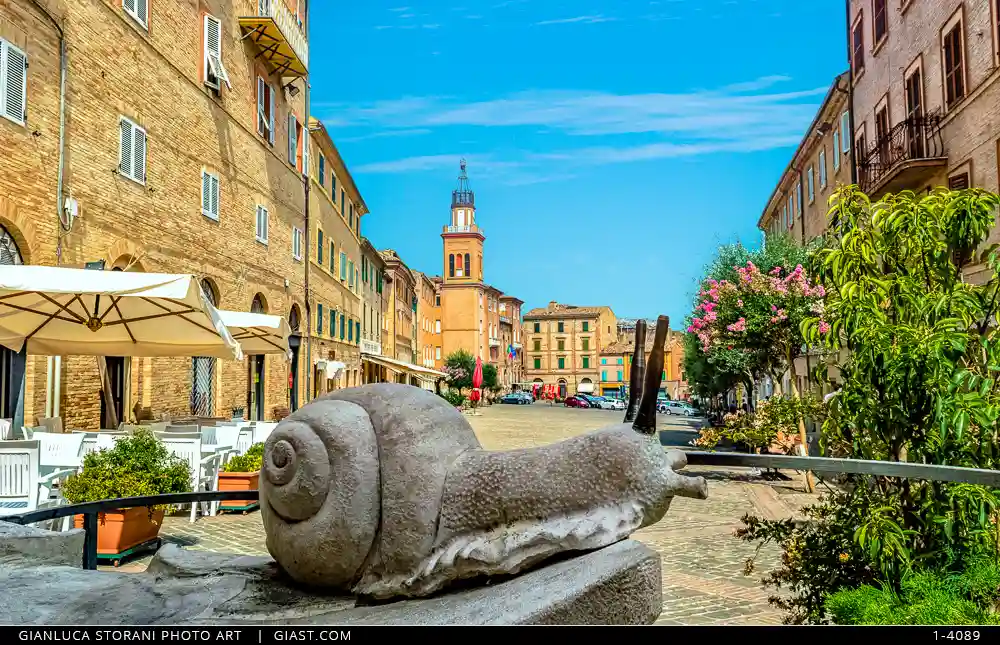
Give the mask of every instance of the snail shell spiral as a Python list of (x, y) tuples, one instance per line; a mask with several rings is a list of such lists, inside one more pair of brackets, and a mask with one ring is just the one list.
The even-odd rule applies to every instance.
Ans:
[(360, 574), (375, 539), (380, 512), (378, 444), (368, 413), (360, 406), (344, 401), (330, 401), (321, 406), (307, 406), (281, 422), (267, 440), (260, 477), (261, 510), (269, 552), (292, 578), (304, 584), (323, 586), (350, 587)]

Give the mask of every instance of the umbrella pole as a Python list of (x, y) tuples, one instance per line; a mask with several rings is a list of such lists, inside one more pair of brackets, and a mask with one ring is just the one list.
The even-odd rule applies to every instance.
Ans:
[(102, 387), (102, 397), (104, 401), (107, 419), (109, 423), (109, 429), (117, 429), (119, 422), (114, 406), (113, 398), (110, 381), (107, 368), (106, 358), (103, 356), (96, 356)]

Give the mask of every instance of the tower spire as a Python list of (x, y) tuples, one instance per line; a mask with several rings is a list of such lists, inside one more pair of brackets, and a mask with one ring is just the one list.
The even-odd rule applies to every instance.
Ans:
[(463, 157), (460, 162), (460, 174), (458, 178), (458, 187), (453, 193), (453, 198), (452, 207), (475, 207), (475, 196), (470, 184), (467, 172), (467, 162)]

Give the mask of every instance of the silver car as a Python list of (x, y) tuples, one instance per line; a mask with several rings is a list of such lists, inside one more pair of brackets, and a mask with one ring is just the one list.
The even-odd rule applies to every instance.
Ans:
[(675, 414), (690, 417), (694, 417), (697, 413), (695, 409), (687, 403), (682, 401), (662, 401), (657, 404), (658, 411), (668, 415)]
[(623, 410), (627, 407), (623, 400), (614, 398), (604, 398), (600, 403), (600, 408), (607, 410)]

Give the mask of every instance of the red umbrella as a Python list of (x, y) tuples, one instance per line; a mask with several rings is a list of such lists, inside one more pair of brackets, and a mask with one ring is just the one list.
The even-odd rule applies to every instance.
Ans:
[(476, 360), (474, 372), (472, 378), (472, 386), (474, 389), (478, 389), (482, 387), (483, 379), (483, 369), (481, 357), (477, 357)]

